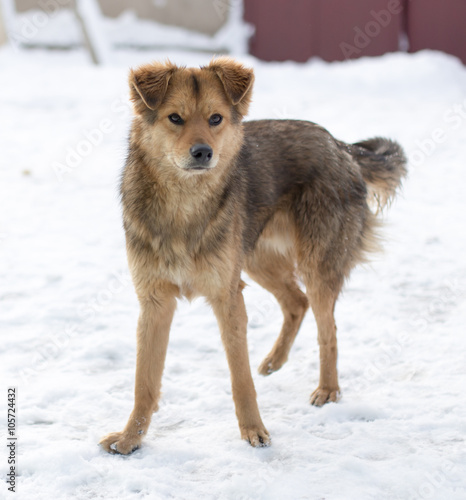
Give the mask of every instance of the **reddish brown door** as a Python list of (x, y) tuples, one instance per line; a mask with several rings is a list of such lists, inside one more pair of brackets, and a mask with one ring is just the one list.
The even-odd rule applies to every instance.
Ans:
[(410, 45), (409, 52), (413, 52), (424, 49), (434, 49), (443, 51), (458, 56), (466, 65), (466, 0), (410, 0), (408, 4), (407, 28)]
[(380, 55), (386, 52), (398, 50), (400, 33), (402, 32), (402, 17), (404, 0), (360, 0), (353, 2), (346, 0), (245, 0), (245, 20), (256, 26), (256, 31), (251, 41), (250, 49), (252, 54), (264, 60), (288, 60), (305, 61), (314, 56), (318, 56), (329, 61), (372, 55)]

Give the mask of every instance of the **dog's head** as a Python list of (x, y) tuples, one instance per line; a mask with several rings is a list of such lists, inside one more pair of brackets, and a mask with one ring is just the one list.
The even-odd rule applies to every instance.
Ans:
[(254, 75), (252, 70), (227, 57), (213, 59), (208, 66), (197, 68), (189, 68), (179, 67), (170, 63), (153, 63), (131, 71), (129, 80), (131, 96), (134, 106), (134, 111), (142, 127), (138, 128), (143, 135), (139, 141), (150, 156), (165, 168), (174, 168), (181, 172), (191, 174), (209, 171), (222, 164), (227, 164), (238, 151), (241, 145), (242, 131), (241, 120), (247, 113), (251, 98)]

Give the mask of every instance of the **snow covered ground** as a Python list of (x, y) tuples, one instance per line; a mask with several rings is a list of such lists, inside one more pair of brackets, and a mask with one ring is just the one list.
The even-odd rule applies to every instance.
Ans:
[[(256, 88), (250, 118), (301, 118), (319, 122), (339, 138), (350, 142), (381, 134), (400, 141), (411, 157), (410, 176), (401, 195), (385, 216), (385, 253), (354, 272), (336, 309), (339, 332), (339, 370), (343, 399), (338, 403), (315, 409), (307, 401), (318, 380), (318, 357), (315, 323), (309, 313), (284, 368), (267, 379), (254, 375), (262, 417), (274, 441), (269, 449), (254, 449), (240, 440), (230, 390), (229, 374), (214, 316), (202, 300), (180, 303), (173, 327), (163, 383), (164, 395), (143, 447), (128, 457), (107, 455), (97, 446), (100, 436), (123, 428), (132, 407), (135, 358), (135, 332), (138, 306), (127, 270), (117, 188), (126, 148), (125, 139), (130, 119), (126, 82), (128, 67), (168, 56), (175, 62), (196, 65), (207, 63), (207, 54), (119, 52), (110, 67), (90, 67), (84, 53), (11, 52), (0, 51), (0, 294), (1, 300), (0, 395), (0, 498), (33, 500), (68, 499), (346, 499), (427, 499), (464, 500), (466, 496), (466, 362), (466, 196), (466, 68), (455, 59), (438, 53), (396, 54), (344, 63), (263, 63), (247, 56), (242, 59), (256, 69)], [(254, 370), (273, 344), (281, 324), (281, 312), (271, 296), (252, 282), (245, 292), (250, 320), (248, 341)], [(19, 453), (16, 495), (7, 491), (6, 407), (8, 386), (17, 386)]]

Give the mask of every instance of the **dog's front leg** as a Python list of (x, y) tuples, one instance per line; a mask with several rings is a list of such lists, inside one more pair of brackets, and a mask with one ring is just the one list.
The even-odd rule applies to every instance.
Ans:
[(137, 331), (137, 358), (135, 388), (135, 400), (134, 407), (124, 431), (109, 434), (100, 441), (101, 446), (110, 453), (128, 454), (138, 448), (149, 427), (153, 411), (157, 411), (160, 392), (162, 375), (167, 349), (170, 327), (176, 306), (175, 294), (160, 290), (146, 298), (140, 299), (141, 308)]
[(261, 419), (257, 403), (255, 390), (250, 368), (246, 334), (247, 330), (247, 318), (242, 291), (242, 284), (237, 290), (226, 296), (220, 296), (210, 300), (218, 321), (231, 375), (232, 391), (234, 402), (242, 439), (248, 440), (253, 447), (270, 445), (270, 437)]

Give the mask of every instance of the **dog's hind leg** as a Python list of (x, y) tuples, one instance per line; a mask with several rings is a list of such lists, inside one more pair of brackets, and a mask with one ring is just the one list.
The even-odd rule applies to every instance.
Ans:
[[(306, 286), (307, 295), (316, 320), (318, 331), (318, 338), (320, 357), (320, 376), (318, 388), (311, 394), (310, 403), (316, 406), (321, 406), (328, 402), (336, 402), (340, 396), (340, 390), (338, 382), (337, 365), (337, 347), (336, 326), (334, 316), (335, 304), (342, 286), (342, 280), (324, 280), (317, 272), (316, 275), (308, 276), (304, 275), (304, 279)], [(336, 285), (332, 286), (332, 282)]]
[(260, 365), (258, 370), (261, 375), (268, 375), (280, 369), (287, 360), (292, 345), (308, 308), (308, 299), (298, 286), (296, 280), (294, 264), (291, 258), (273, 251), (268, 252), (258, 250), (248, 258), (246, 271), (252, 279), (274, 295), (281, 307), (284, 319), (280, 333), (272, 349)]

